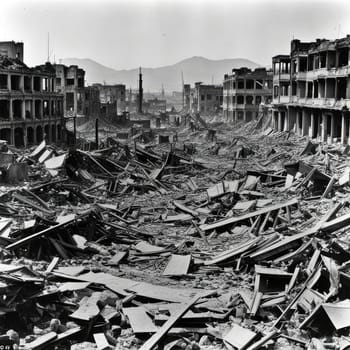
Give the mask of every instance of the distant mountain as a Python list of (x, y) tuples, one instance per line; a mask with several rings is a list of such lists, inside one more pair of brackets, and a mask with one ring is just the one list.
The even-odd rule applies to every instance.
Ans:
[[(258, 64), (247, 59), (238, 58), (218, 60), (212, 60), (202, 57), (195, 56), (181, 61), (173, 65), (154, 68), (146, 68), (142, 67), (144, 87), (144, 90), (153, 92), (160, 91), (163, 83), (165, 91), (181, 91), (181, 72), (183, 72), (184, 82), (192, 85), (196, 82), (211, 83), (212, 81), (216, 84), (221, 83), (225, 74), (230, 73), (233, 68), (238, 68), (242, 67), (255, 68), (260, 66)], [(70, 58), (62, 59), (62, 63), (68, 65), (77, 65), (86, 71), (86, 79), (88, 84), (97, 83), (116, 84), (120, 83), (124, 84), (128, 87), (137, 88), (138, 84), (138, 68), (126, 70), (116, 70), (102, 65), (97, 62), (90, 59)]]

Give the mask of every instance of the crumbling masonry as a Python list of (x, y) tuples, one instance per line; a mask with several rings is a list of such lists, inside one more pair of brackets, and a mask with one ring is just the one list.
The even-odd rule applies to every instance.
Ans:
[(349, 110), (350, 98), (349, 56), (350, 36), (333, 41), (318, 39), (314, 42), (301, 42), (297, 40), (292, 40), (290, 55), (279, 55), (272, 58), (273, 69), (273, 101), (271, 110), (273, 127), (280, 131), (294, 130), (299, 135), (312, 137), (330, 143), (336, 141), (344, 143), (350, 143), (350, 114)]
[(234, 121), (243, 120), (248, 122), (258, 117), (260, 103), (266, 104), (270, 103), (272, 98), (271, 94), (272, 86), (272, 71), (261, 68), (256, 68), (253, 72), (251, 69), (243, 67), (238, 69), (233, 69), (231, 74), (227, 74), (224, 76), (223, 89), (223, 115), (225, 120), (230, 121)]
[(34, 68), (29, 68), (19, 59), (6, 56), (0, 56), (0, 139), (5, 140), (10, 144), (20, 147), (38, 143), (42, 141), (44, 137), (50, 142), (60, 141), (62, 137), (63, 121), (63, 96), (55, 92), (55, 71), (51, 65), (47, 65)]

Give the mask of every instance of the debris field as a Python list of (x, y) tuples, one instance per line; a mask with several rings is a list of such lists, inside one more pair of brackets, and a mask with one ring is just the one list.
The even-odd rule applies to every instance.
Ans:
[[(277, 132), (259, 127), (257, 121), (233, 126), (217, 121), (199, 129), (179, 127), (176, 143), (147, 143), (109, 138), (105, 148), (89, 151), (76, 148), (64, 149), (42, 142), (39, 146), (24, 150), (12, 149), (0, 153), (1, 186), (0, 191), (0, 290), (0, 344), (9, 344), (14, 349), (162, 349), (167, 350), (190, 349), (350, 349), (350, 162), (349, 147), (338, 144), (328, 145), (297, 136), (291, 132)], [(16, 173), (8, 175), (8, 167), (14, 168)], [(11, 184), (14, 178), (22, 180)]]

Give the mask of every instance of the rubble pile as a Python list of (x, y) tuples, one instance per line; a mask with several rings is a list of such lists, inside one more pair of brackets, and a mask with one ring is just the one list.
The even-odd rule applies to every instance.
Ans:
[(176, 144), (109, 140), (109, 147), (92, 151), (77, 149), (64, 150), (43, 142), (32, 150), (8, 150), (15, 162), (26, 166), (26, 181), (0, 187), (0, 286), (2, 293), (0, 304), (0, 343), (23, 349), (220, 349), (350, 349), (350, 253), (348, 228), (350, 224), (350, 179), (349, 148), (341, 145), (327, 145), (299, 137), (290, 132), (274, 132), (269, 128), (260, 130), (258, 121), (230, 127), (215, 119), (208, 130), (178, 129)]

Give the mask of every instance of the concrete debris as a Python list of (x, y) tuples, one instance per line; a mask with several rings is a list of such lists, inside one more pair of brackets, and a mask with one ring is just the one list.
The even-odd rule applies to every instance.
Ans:
[(3, 175), (0, 191), (0, 287), (3, 296), (0, 303), (0, 343), (21, 349), (226, 349), (342, 349), (350, 345), (350, 254), (349, 250), (350, 204), (349, 157), (340, 144), (330, 147), (291, 133), (258, 129), (258, 121), (233, 126), (195, 116), (191, 120), (201, 126), (195, 129), (181, 125), (176, 129), (175, 143), (168, 142), (174, 135), (164, 129), (162, 136), (143, 143), (131, 137), (121, 141), (109, 137), (108, 146), (90, 151), (79, 149), (61, 149), (43, 141), (38, 147), (22, 150), (1, 148), (0, 167), (2, 175), (16, 164), (24, 167), (12, 185)]

